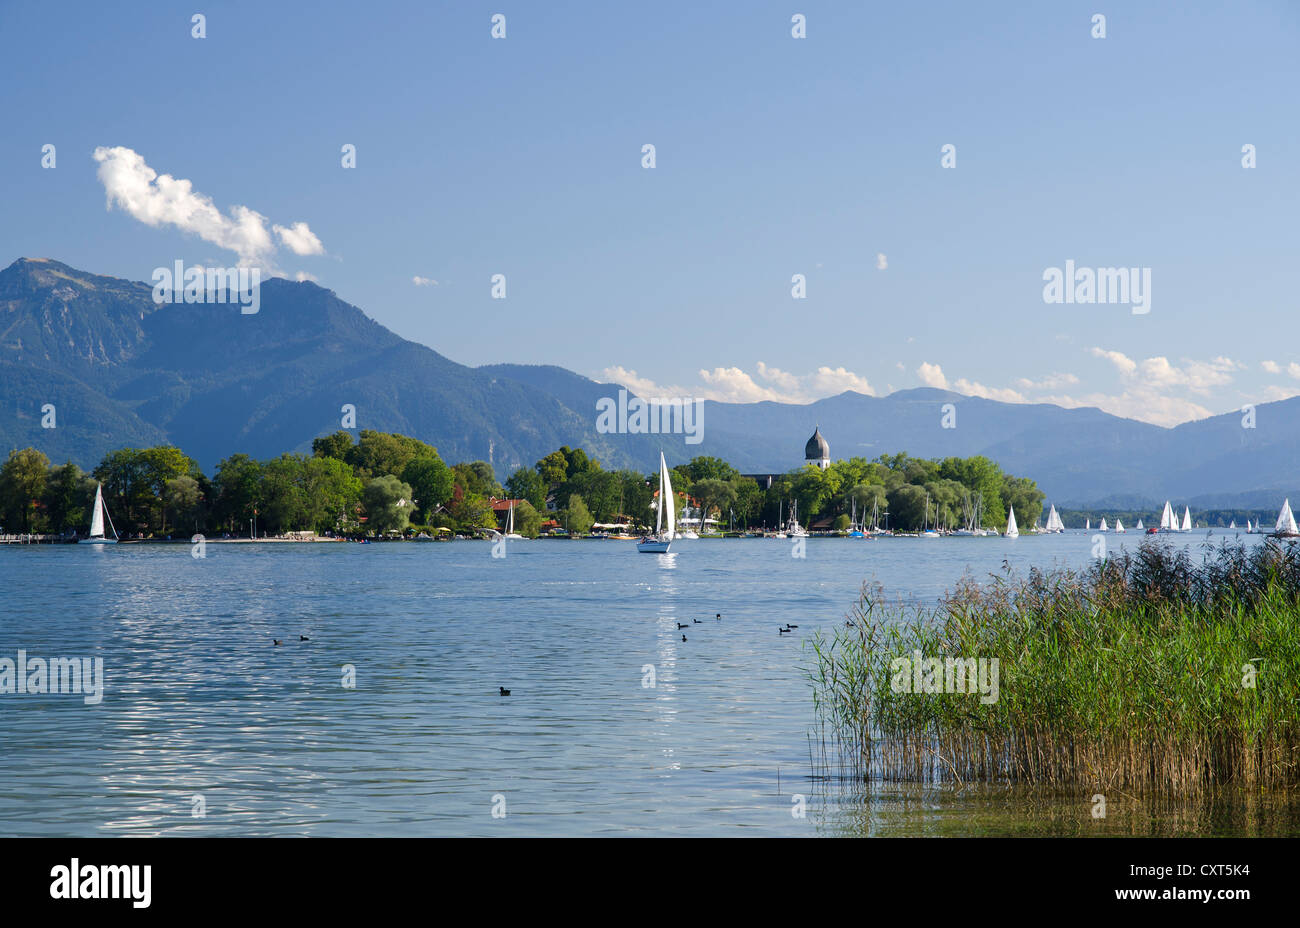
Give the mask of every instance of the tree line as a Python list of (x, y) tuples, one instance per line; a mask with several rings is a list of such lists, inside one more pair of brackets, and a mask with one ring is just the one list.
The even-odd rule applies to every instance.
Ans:
[[(530, 538), (551, 527), (585, 535), (597, 522), (642, 527), (652, 522), (657, 473), (607, 469), (579, 448), (562, 447), (498, 483), (491, 465), (481, 460), (447, 465), (432, 445), (404, 435), (362, 429), (357, 438), (345, 430), (315, 439), (311, 455), (287, 453), (262, 462), (240, 453), (223, 459), (210, 477), (177, 447), (126, 448), (111, 452), (88, 474), (70, 462), (54, 466), (37, 448), (14, 450), (0, 468), (0, 524), (6, 532), (85, 534), (98, 483), (119, 533), (136, 537), (162, 537), (193, 532), (272, 535), (296, 531), (359, 535), (445, 530), (464, 534), (500, 525), (492, 500), (515, 499), (514, 529)], [(1012, 505), (1021, 524), (1031, 525), (1041, 517), (1043, 494), (1031, 479), (1006, 474), (987, 457), (924, 459), (901, 454), (836, 461), (824, 470), (811, 465), (775, 477), (767, 488), (721, 459), (701, 455), (671, 470), (677, 509), (716, 520), (724, 529), (774, 528), (788, 519), (794, 503), (803, 523), (824, 520), (843, 530), (855, 510), (860, 521), (869, 521), (874, 510), (880, 525), (910, 532), (923, 526), (960, 527), (977, 518), (982, 527), (1001, 528)]]

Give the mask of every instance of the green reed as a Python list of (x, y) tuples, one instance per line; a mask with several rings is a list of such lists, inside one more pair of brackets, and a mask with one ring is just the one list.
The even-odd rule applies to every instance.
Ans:
[[(1000, 576), (981, 586), (967, 577), (934, 608), (890, 607), (877, 587), (865, 585), (847, 619), (855, 625), (810, 639), (815, 661), (810, 671), (819, 726), (813, 740), (818, 763), (843, 775), (919, 781), (1016, 782), (1053, 787), (1183, 794), (1223, 784), (1275, 787), (1300, 786), (1300, 553), (1294, 545), (1206, 547), (1202, 561), (1150, 539), (1136, 552), (1096, 562), (1086, 570), (1031, 571), (1027, 577)], [(894, 659), (918, 651), (927, 657), (998, 659), (998, 700), (988, 705), (972, 694), (896, 691)]]

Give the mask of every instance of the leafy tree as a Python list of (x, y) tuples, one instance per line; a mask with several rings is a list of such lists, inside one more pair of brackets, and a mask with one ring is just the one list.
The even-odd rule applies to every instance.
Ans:
[(706, 478), (694, 482), (691, 492), (699, 507), (699, 523), (701, 532), (704, 528), (704, 521), (712, 510), (718, 510), (721, 515), (736, 499), (736, 490), (729, 480), (714, 478)]
[(415, 457), (406, 465), (401, 474), (401, 479), (411, 487), (418, 509), (420, 520), (426, 524), (433, 513), (451, 498), (455, 487), (454, 474), (436, 453), (430, 456)]
[(354, 447), (352, 435), (348, 431), (340, 430), (330, 435), (316, 438), (312, 443), (312, 449), (314, 457), (331, 458), (346, 462)]
[(30, 447), (25, 449), (11, 451), (8, 459), (0, 468), (0, 507), (6, 528), (23, 533), (35, 531), (40, 501), (47, 485), (50, 463), (45, 454)]
[(507, 479), (505, 487), (507, 493), (510, 498), (528, 500), (535, 510), (545, 509), (547, 493), (547, 487), (541, 475), (534, 469), (524, 467), (517, 470)]
[(543, 519), (538, 511), (526, 499), (516, 505), (514, 512), (514, 521), (516, 532), (529, 538), (534, 538), (538, 536)]
[(43, 498), (44, 507), (50, 530), (57, 532), (75, 531), (85, 528), (90, 521), (96, 483), (73, 463), (68, 462), (63, 465), (55, 467), (50, 471)]
[(457, 464), (452, 468), (455, 484), (469, 493), (485, 497), (492, 496), (500, 497), (504, 491), (496, 481), (495, 474), (490, 464), (482, 460)]
[(685, 466), (685, 470), (691, 481), (713, 479), (730, 482), (740, 477), (738, 470), (728, 463), (716, 457), (702, 456), (696, 456)]
[(496, 530), (498, 526), (496, 515), (488, 500), (484, 496), (466, 491), (462, 486), (457, 486), (447, 507), (449, 514), (454, 521), (457, 531), (470, 532), (483, 528)]
[(197, 531), (201, 497), (200, 483), (196, 479), (188, 475), (180, 475), (167, 481), (164, 497), (166, 507), (172, 511), (174, 521), (178, 524), (182, 522), (188, 524), (193, 523)]
[(569, 503), (566, 514), (566, 522), (568, 531), (575, 536), (589, 533), (593, 524), (594, 520), (583, 499), (579, 494), (572, 494), (569, 499)]
[(308, 525), (317, 531), (342, 530), (350, 520), (348, 514), (354, 512), (360, 501), (363, 486), (350, 467), (341, 460), (330, 457), (310, 458), (304, 462), (302, 476), (306, 499), (305, 513)]
[(424, 442), (400, 434), (379, 432), (372, 430), (362, 430), (357, 444), (347, 452), (346, 461), (351, 464), (359, 477), (364, 478), (387, 475), (400, 475), (412, 460), (418, 457), (437, 457), (436, 448)]
[(377, 533), (403, 530), (408, 526), (412, 505), (412, 489), (395, 476), (391, 474), (371, 479), (362, 490), (362, 503), (367, 516), (367, 527)]
[(926, 493), (923, 487), (912, 484), (904, 484), (889, 494), (888, 499), (891, 516), (891, 527), (903, 530), (917, 530), (924, 524)]
[(850, 525), (850, 517), (847, 515), (842, 513), (836, 517), (833, 524), (834, 530), (841, 532), (847, 531)]
[(227, 530), (233, 531), (236, 525), (245, 526), (257, 513), (261, 500), (262, 465), (245, 454), (239, 453), (220, 461), (213, 483), (215, 496), (215, 507), (218, 524), (226, 526)]

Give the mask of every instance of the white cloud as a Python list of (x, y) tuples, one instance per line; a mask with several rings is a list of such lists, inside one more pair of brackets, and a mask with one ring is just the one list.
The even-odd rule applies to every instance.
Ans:
[(1261, 362), (1261, 367), (1268, 373), (1277, 375), (1281, 373), (1280, 365), (1276, 362), (1271, 360), (1265, 360)]
[(1266, 402), (1277, 401), (1287, 399), (1300, 394), (1300, 392), (1297, 388), (1279, 385), (1269, 385), (1263, 389), (1261, 402)]
[(1293, 378), (1300, 379), (1300, 365), (1295, 362), (1290, 362), (1287, 367), (1287, 374)]
[[(134, 218), (152, 227), (172, 226), (238, 255), (240, 263), (275, 270), (274, 257), (277, 247), (263, 215), (245, 206), (235, 205), (225, 215), (215, 206), (211, 198), (195, 191), (191, 180), (158, 173), (148, 165), (140, 154), (127, 147), (101, 147), (94, 149), (93, 159), (100, 164), (96, 174), (105, 188), (109, 209), (115, 204)], [(287, 227), (277, 225), (272, 228), (286, 248), (299, 255), (321, 254), (324, 250), (320, 241), (303, 221)]]
[(1009, 388), (991, 388), (980, 383), (962, 378), (957, 380), (953, 385), (953, 389), (961, 394), (1011, 403), (1023, 403), (1027, 401), (1023, 394)]
[(698, 370), (701, 385), (694, 388), (662, 385), (620, 366), (609, 367), (600, 372), (598, 379), (623, 385), (643, 397), (664, 396), (698, 397), (719, 402), (742, 403), (769, 401), (790, 404), (805, 404), (850, 390), (869, 395), (876, 395), (867, 378), (841, 367), (821, 366), (810, 374), (797, 375), (758, 361), (756, 365), (757, 377), (738, 367), (720, 367)]
[(438, 280), (417, 275), (412, 277), (413, 284), (417, 286), (438, 286)]
[(927, 362), (923, 362), (917, 369), (917, 373), (923, 383), (930, 387), (941, 389), (948, 389), (948, 382), (939, 365)]
[(1037, 381), (1033, 381), (1027, 378), (1018, 378), (1016, 384), (1024, 390), (1051, 390), (1078, 384), (1080, 379), (1074, 374), (1055, 372)]
[(869, 396), (874, 395), (874, 391), (866, 378), (840, 367), (833, 369), (823, 365), (807, 378), (809, 389), (814, 393), (824, 395), (837, 395), (848, 390)]
[(306, 222), (299, 221), (288, 227), (274, 225), (273, 229), (284, 245), (297, 255), (318, 255), (324, 253), (323, 245), (317, 236), (311, 231)]
[(1120, 352), (1116, 351), (1107, 351), (1095, 346), (1089, 350), (1094, 356), (1110, 360), (1122, 375), (1130, 375), (1136, 371), (1137, 363)]
[(877, 253), (876, 258), (876, 266), (878, 270), (884, 270), (888, 268), (887, 257), (882, 253)]
[(1096, 407), (1110, 414), (1168, 427), (1192, 420), (1206, 418), (1213, 414), (1210, 410), (1191, 400), (1164, 395), (1146, 388), (1133, 388), (1114, 395), (1097, 392), (1079, 396), (1045, 396), (1036, 398), (1036, 402), (1053, 403), (1067, 408)]
[(776, 402), (790, 402), (790, 398), (776, 390), (758, 385), (749, 374), (736, 367), (723, 368), (719, 367), (710, 371), (701, 369), (698, 376), (713, 389), (702, 391), (705, 398), (722, 402), (745, 403), (768, 400)]

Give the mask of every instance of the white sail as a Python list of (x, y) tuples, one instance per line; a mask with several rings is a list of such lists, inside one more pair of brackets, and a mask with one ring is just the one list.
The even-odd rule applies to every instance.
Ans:
[(1229, 529), (1236, 529), (1235, 523), (1235, 519), (1230, 521)]
[(1054, 505), (1051, 505), (1046, 525), (1047, 532), (1064, 532), (1064, 527), (1063, 522), (1055, 509)]
[(665, 539), (670, 540), (675, 537), (675, 509), (672, 486), (668, 469), (662, 451), (661, 453), (661, 490), (662, 532)]
[(1162, 511), (1160, 524), (1159, 526), (1160, 530), (1165, 531), (1173, 530), (1177, 528), (1170, 502), (1167, 500)]
[(1105, 532), (1109, 531), (1109, 529), (1105, 518), (1103, 517), (1101, 521), (1099, 529), (1101, 532)]
[(1085, 529), (1089, 531), (1091, 530), (1091, 523), (1090, 518), (1086, 518), (1086, 524)]
[(1192, 524), (1189, 507), (1185, 507), (1185, 511), (1183, 517), (1180, 531), (1189, 532), (1192, 530)]
[(104, 538), (104, 525), (103, 512), (104, 506), (102, 498), (102, 485), (97, 485), (96, 495), (95, 499), (90, 531), (90, 538)]
[(1300, 529), (1297, 528), (1297, 524), (1291, 509), (1288, 499), (1284, 500), (1284, 504), (1279, 514), (1275, 528), (1275, 532), (1285, 534), (1296, 534), (1300, 533)]
[(1140, 517), (1136, 525), (1136, 530), (1139, 531), (1145, 530), (1144, 529), (1143, 521)]
[(1014, 513), (1014, 507), (1009, 507), (1009, 515), (1006, 530), (1006, 537), (1018, 537), (1019, 533)]
[(1121, 519), (1117, 518), (1115, 529), (1116, 533), (1123, 533), (1126, 531), (1123, 527)]

